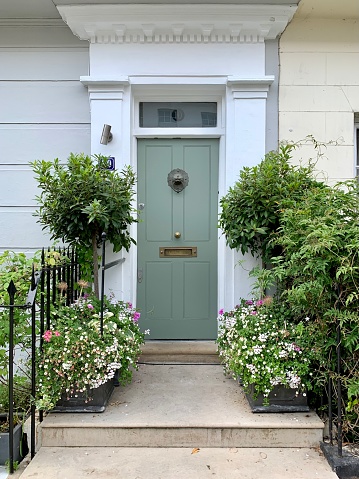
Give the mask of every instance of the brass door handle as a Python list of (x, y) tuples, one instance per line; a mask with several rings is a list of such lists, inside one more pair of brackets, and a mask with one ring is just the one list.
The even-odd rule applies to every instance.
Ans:
[(181, 237), (181, 233), (179, 232), (175, 232), (174, 236), (176, 237), (174, 238), (178, 238), (177, 239)]

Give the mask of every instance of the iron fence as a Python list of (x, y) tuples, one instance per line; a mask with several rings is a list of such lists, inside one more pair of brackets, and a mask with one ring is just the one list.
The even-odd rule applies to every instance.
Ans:
[[(9, 350), (8, 373), (9, 403), (9, 471), (11, 475), (14, 471), (14, 354), (14, 336), (16, 329), (14, 318), (14, 310), (18, 308), (30, 311), (31, 317), (31, 395), (33, 400), (36, 396), (36, 364), (37, 348), (42, 349), (45, 328), (50, 330), (51, 316), (51, 306), (56, 305), (59, 299), (65, 299), (67, 306), (77, 299), (78, 292), (75, 286), (80, 277), (80, 266), (75, 248), (65, 248), (49, 249), (41, 251), (41, 265), (36, 271), (33, 264), (31, 276), (31, 282), (25, 304), (15, 304), (16, 287), (12, 280), (8, 286), (9, 304), (0, 305), (0, 309), (9, 309)], [(30, 430), (30, 447), (31, 459), (35, 456), (36, 440), (35, 418), (36, 413), (35, 404), (32, 399), (30, 410), (31, 425)], [(57, 286), (62, 283), (66, 286), (66, 296), (64, 290)], [(39, 416), (40, 423), (43, 418), (42, 411)]]

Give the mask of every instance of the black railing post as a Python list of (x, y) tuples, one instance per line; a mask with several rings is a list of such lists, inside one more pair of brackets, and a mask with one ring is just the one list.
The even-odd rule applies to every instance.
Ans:
[(337, 344), (336, 348), (337, 356), (337, 376), (338, 412), (338, 456), (342, 458), (342, 402), (341, 379), (341, 333), (340, 322), (341, 321), (337, 320)]
[(14, 449), (13, 444), (14, 428), (13, 393), (13, 359), (14, 337), (14, 301), (16, 290), (17, 292), (14, 282), (11, 280), (7, 290), (9, 295), (9, 361), (9, 471), (11, 475), (14, 471)]
[(102, 257), (101, 278), (101, 312), (100, 316), (101, 338), (103, 335), (103, 328), (104, 298), (104, 294), (105, 274), (105, 251), (106, 233), (103, 232), (101, 236), (102, 242)]
[[(35, 296), (31, 306), (31, 322), (32, 342), (31, 379), (31, 393), (33, 398), (35, 398), (36, 392), (36, 309)], [(31, 459), (34, 457), (35, 453), (36, 442), (35, 437), (36, 432), (35, 429), (35, 405), (32, 401), (31, 408), (31, 443), (30, 447), (31, 453)], [(34, 265), (32, 269), (31, 291), (33, 291), (37, 288), (37, 284), (35, 282), (35, 278)]]
[(333, 446), (333, 421), (332, 402), (332, 378), (330, 374), (329, 373), (328, 388), (328, 406), (329, 426), (329, 435), (330, 445)]

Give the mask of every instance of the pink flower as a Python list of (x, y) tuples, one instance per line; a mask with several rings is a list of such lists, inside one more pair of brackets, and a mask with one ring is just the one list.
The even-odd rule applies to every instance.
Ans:
[(131, 309), (132, 309), (133, 306), (131, 302), (127, 302), (127, 307)]
[(261, 300), (259, 300), (256, 302), (256, 306), (261, 306), (265, 303), (264, 302), (261, 298)]
[(133, 321), (136, 322), (138, 321), (141, 315), (140, 313), (136, 311), (133, 316)]
[(44, 333), (43, 337), (46, 342), (50, 342), (50, 341), (52, 337), (52, 332), (49, 330), (48, 330)]
[(255, 311), (251, 311), (250, 314), (253, 315), (257, 315), (257, 312)]
[(223, 307), (222, 309), (220, 309), (218, 313), (219, 315), (223, 315), (224, 311)]
[(56, 337), (60, 336), (60, 333), (58, 331), (56, 331), (54, 332), (55, 336), (58, 336)]
[(90, 310), (94, 309), (94, 306), (93, 305), (89, 303), (90, 304), (87, 304), (88, 309), (92, 309)]

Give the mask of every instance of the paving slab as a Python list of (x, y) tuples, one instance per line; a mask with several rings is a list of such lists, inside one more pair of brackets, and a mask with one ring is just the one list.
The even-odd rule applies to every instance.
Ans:
[(204, 448), (206, 449), (172, 448), (162, 449), (142, 448), (48, 448), (43, 446), (23, 473), (20, 479), (87, 479), (91, 478), (122, 479), (264, 479), (338, 479), (337, 475), (332, 471), (324, 458), (317, 450), (312, 449), (268, 448), (252, 449), (240, 448), (220, 449)]

